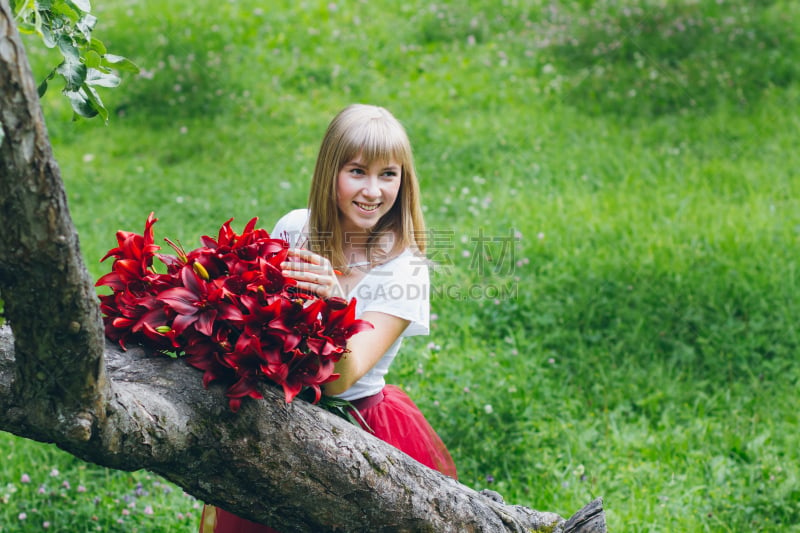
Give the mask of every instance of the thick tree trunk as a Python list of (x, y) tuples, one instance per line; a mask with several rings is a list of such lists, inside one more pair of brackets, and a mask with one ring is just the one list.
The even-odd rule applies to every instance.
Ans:
[(37, 406), (30, 414), (32, 427), (44, 424), (59, 424), (60, 430), (86, 440), (92, 423), (89, 412), (100, 412), (105, 388), (103, 362), (103, 334), (92, 283), (82, 261), (76, 234), (70, 218), (59, 169), (53, 157), (29, 64), (13, 23), (7, 4), (4, 0), (0, 5), (0, 127), (4, 132), (0, 154), (0, 292), (5, 302), (5, 315), (15, 330), (16, 351), (20, 355), (15, 370), (20, 379), (14, 381), (19, 401)]
[(245, 402), (238, 414), (231, 413), (220, 389), (203, 390), (198, 372), (181, 362), (135, 349), (124, 352), (104, 341), (96, 297), (82, 260), (59, 172), (52, 155), (30, 70), (6, 0), (0, 0), (0, 177), (0, 288), (9, 325), (0, 327), (0, 429), (29, 438), (53, 443), (85, 460), (121, 470), (149, 469), (171, 480), (195, 496), (262, 523), (293, 531), (606, 531), (599, 499), (566, 523), (560, 516), (510, 505), (470, 489), (422, 465), (356, 427), (300, 400), (287, 405), (280, 390), (264, 386), (265, 400)]

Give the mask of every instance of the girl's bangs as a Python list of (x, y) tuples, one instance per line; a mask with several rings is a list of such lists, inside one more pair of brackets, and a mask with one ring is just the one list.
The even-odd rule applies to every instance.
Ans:
[(346, 161), (341, 162), (344, 164), (360, 155), (363, 163), (370, 164), (375, 161), (386, 162), (393, 160), (403, 165), (408, 161), (408, 140), (403, 130), (384, 120), (377, 119), (365, 121), (361, 127), (352, 128), (344, 141), (345, 146), (343, 151)]

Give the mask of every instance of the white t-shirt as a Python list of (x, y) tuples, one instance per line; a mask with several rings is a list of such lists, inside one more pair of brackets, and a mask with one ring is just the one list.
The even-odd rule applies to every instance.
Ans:
[[(408, 320), (410, 323), (398, 339), (390, 346), (376, 365), (351, 387), (337, 397), (351, 401), (378, 393), (385, 385), (385, 376), (405, 337), (429, 334), (430, 308), (429, 302), (430, 292), (429, 272), (426, 259), (409, 248), (395, 258), (370, 270), (347, 295), (347, 299), (356, 298), (356, 317), (359, 318), (366, 311), (380, 312)], [(282, 238), (288, 241), (292, 247), (304, 247), (307, 237), (306, 227), (309, 214), (308, 209), (299, 209), (290, 212), (279, 220), (270, 235), (275, 238)]]

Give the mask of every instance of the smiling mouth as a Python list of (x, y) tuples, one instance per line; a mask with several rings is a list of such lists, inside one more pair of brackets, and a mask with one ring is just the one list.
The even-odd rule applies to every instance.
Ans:
[(365, 211), (374, 211), (378, 209), (380, 205), (381, 204), (365, 204), (357, 202), (354, 202), (355, 205), (361, 209)]

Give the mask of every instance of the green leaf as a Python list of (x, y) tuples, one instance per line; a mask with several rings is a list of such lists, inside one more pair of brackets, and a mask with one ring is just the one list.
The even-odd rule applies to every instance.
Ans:
[(89, 50), (86, 54), (84, 58), (84, 62), (86, 66), (90, 69), (95, 69), (101, 65), (101, 56), (97, 52), (93, 50)]
[(92, 15), (86, 15), (77, 22), (76, 26), (77, 28), (85, 38), (87, 42), (91, 42), (91, 33), (95, 26), (97, 22), (97, 18)]
[(45, 94), (48, 88), (48, 81), (54, 78), (56, 74), (56, 69), (54, 69), (40, 84), (37, 89), (38, 94), (40, 98)]
[(372, 430), (356, 407), (352, 403), (347, 400), (335, 397), (323, 395), (319, 401), (318, 406), (346, 420), (355, 425), (363, 428), (371, 432)]
[(116, 74), (110, 73), (104, 73), (91, 67), (88, 71), (85, 83), (88, 85), (112, 88), (119, 86), (121, 79)]
[(71, 0), (70, 3), (74, 5), (78, 9), (86, 13), (91, 12), (91, 5), (89, 0)]
[(105, 55), (108, 52), (103, 42), (96, 38), (91, 38), (90, 43), (90, 49), (95, 51), (101, 56)]
[(41, 83), (37, 88), (37, 92), (39, 97), (43, 97), (46, 92), (48, 88), (48, 79), (44, 79)]
[(36, 30), (36, 26), (30, 23), (21, 21), (17, 23), (17, 30), (22, 34), (29, 35), (38, 33)]
[(80, 62), (80, 56), (79, 51), (70, 37), (62, 34), (58, 38), (57, 43), (58, 47), (65, 59), (65, 62), (78, 63)]
[[(34, 15), (34, 25), (38, 34), (42, 34), (43, 28), (43, 22), (42, 18), (41, 13), (38, 9), (34, 9), (33, 13)], [(49, 28), (49, 24), (47, 27)]]
[(26, 0), (21, 2), (17, 8), (17, 2), (12, 2), (11, 5), (18, 26), (24, 23), (26, 27), (36, 27), (30, 20), (32, 14), (34, 19), (40, 15), (33, 0)]
[(80, 89), (76, 91), (69, 91), (65, 90), (64, 93), (67, 97), (75, 114), (87, 118), (91, 118), (98, 115), (98, 111), (92, 104), (89, 98), (83, 90)]
[(76, 8), (73, 3), (62, 0), (54, 0), (50, 9), (49, 9), (53, 14), (60, 15), (69, 19), (74, 23), (78, 21), (82, 14), (80, 10)]
[(125, 57), (112, 54), (104, 54), (102, 65), (122, 71), (134, 73), (140, 73), (140, 68), (134, 63)]
[(79, 62), (71, 62), (65, 60), (55, 71), (65, 79), (65, 91), (77, 91), (85, 82), (88, 71), (87, 66)]
[(42, 26), (40, 32), (39, 32), (42, 37), (43, 42), (47, 48), (54, 48), (57, 44), (56, 38), (53, 33), (49, 26)]
[(109, 114), (100, 97), (96, 90), (92, 87), (86, 84), (81, 88), (87, 97), (91, 106), (100, 116), (106, 123), (108, 122)]

